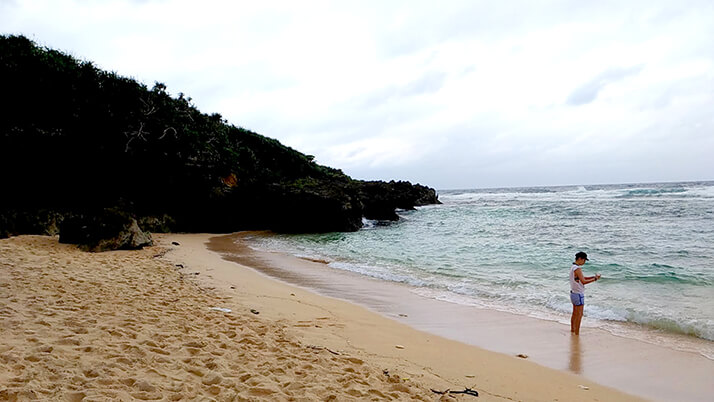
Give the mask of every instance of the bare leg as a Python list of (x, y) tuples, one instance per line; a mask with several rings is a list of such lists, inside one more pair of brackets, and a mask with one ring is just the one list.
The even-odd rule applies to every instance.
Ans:
[(575, 335), (579, 335), (579, 332), (584, 309), (584, 304), (579, 306), (573, 306), (573, 316), (571, 319), (571, 330)]

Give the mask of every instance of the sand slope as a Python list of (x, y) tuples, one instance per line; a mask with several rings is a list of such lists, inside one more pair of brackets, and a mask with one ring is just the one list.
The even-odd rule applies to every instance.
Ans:
[(218, 400), (367, 400), (371, 399), (434, 400), (434, 395), (424, 386), (383, 374), (381, 369), (350, 355), (307, 344), (285, 333), (284, 326), (244, 310), (227, 313), (208, 309), (224, 305), (225, 298), (203, 288), (160, 257), (166, 251), (157, 246), (139, 251), (122, 251), (94, 254), (81, 252), (71, 245), (60, 244), (53, 237), (23, 236), (0, 241), (0, 400), (44, 399), (49, 400), (203, 400), (207, 398)]

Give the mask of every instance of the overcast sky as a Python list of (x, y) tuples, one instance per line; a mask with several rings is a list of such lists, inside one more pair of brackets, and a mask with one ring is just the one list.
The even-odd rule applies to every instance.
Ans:
[(220, 113), (231, 123), (266, 135), (360, 179), (405, 179), (441, 189), (573, 184), (620, 183), (714, 179), (714, 2), (710, 1), (347, 1), (116, 1), (86, 0), (66, 1), (0, 0), (0, 33), (24, 34), (42, 45), (63, 50), (104, 68), (149, 84), (163, 81), (174, 96), (183, 91), (204, 113)]

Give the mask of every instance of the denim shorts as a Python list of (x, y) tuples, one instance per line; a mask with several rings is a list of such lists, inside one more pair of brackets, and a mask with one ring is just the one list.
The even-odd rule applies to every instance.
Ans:
[(578, 306), (584, 305), (584, 301), (585, 297), (584, 294), (579, 293), (575, 293), (571, 291), (570, 296), (571, 301), (573, 305)]

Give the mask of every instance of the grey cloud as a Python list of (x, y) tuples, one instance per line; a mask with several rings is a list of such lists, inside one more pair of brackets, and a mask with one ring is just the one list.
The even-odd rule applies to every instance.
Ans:
[[(0, 0), (0, 9), (4, 10), (3, 11), (3, 14), (8, 13), (12, 10), (9, 10), (18, 6), (17, 0)], [(0, 33), (5, 34), (9, 33), (4, 30), (0, 30)], [(2, 19), (1, 17), (0, 20)]]
[(400, 89), (398, 92), (398, 96), (410, 96), (414, 95), (434, 93), (441, 89), (446, 79), (446, 74), (442, 72), (429, 72), (417, 80), (413, 81)]
[(590, 103), (596, 99), (600, 91), (608, 85), (614, 82), (620, 81), (629, 76), (637, 74), (642, 70), (643, 66), (633, 66), (635, 67), (623, 68), (611, 68), (601, 73), (588, 82), (577, 88), (568, 96), (566, 103), (574, 106), (578, 106)]
[[(550, 0), (543, 2), (521, 1), (500, 2), (476, 1), (465, 0), (461, 1), (449, 1), (449, 7), (433, 7), (434, 2), (426, 1), (422, 2), (414, 1), (402, 3), (384, 15), (394, 15), (409, 16), (404, 24), (394, 24), (388, 19), (380, 22), (387, 27), (383, 32), (379, 46), (380, 57), (391, 58), (406, 55), (450, 41), (457, 41), (464, 38), (477, 38), (489, 42), (497, 41), (505, 37), (518, 37), (544, 26), (550, 26), (562, 23), (576, 23), (580, 21), (590, 21), (599, 16), (612, 17), (612, 9), (601, 2), (575, 2), (568, 0)], [(633, 1), (624, 6), (619, 6), (621, 13), (628, 11), (639, 12), (643, 5), (652, 3), (644, 1)], [(393, 4), (397, 2), (381, 2), (387, 4)]]
[(447, 78), (447, 74), (442, 72), (432, 71), (425, 74), (419, 78), (402, 86), (392, 86), (381, 89), (367, 96), (361, 103), (362, 106), (373, 107), (386, 102), (394, 98), (400, 98), (434, 93), (439, 91), (443, 86)]

